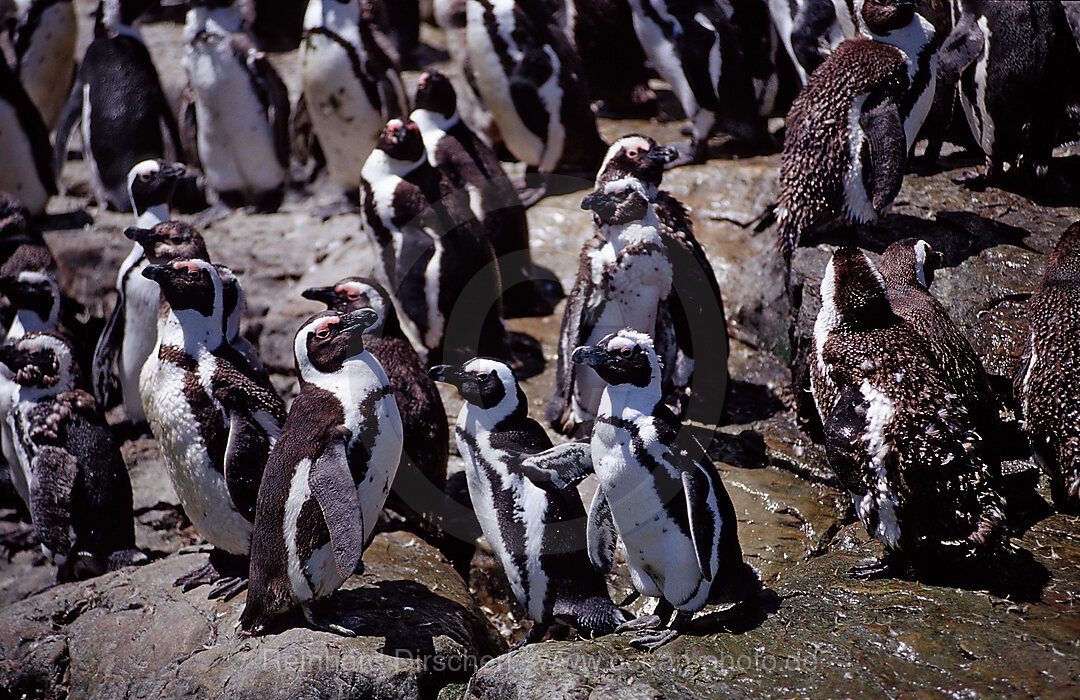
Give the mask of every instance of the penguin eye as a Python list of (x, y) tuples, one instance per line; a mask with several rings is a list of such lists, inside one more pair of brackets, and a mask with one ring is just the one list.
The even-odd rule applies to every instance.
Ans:
[(631, 356), (632, 352), (631, 348), (625, 347), (620, 349), (619, 354), (624, 358), (628, 358)]
[(636, 148), (634, 149), (630, 149), (627, 154), (630, 158), (637, 158), (639, 154), (638, 150)]
[(480, 382), (484, 382), (488, 379), (489, 375), (487, 372), (482, 372), (477, 374), (477, 378)]
[(317, 338), (324, 339), (329, 338), (330, 334), (329, 326), (325, 326), (318, 329), (315, 334)]
[(357, 290), (348, 290), (346, 294), (348, 299), (354, 301), (360, 298), (360, 294)]

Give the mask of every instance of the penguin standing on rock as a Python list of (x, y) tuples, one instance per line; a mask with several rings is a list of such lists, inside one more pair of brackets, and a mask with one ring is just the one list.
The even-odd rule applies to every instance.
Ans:
[(459, 367), (443, 365), (432, 368), (434, 379), (455, 386), (465, 401), (455, 429), (459, 451), (464, 460), (469, 493), (484, 534), (499, 559), (515, 597), (533, 623), (521, 645), (540, 641), (555, 621), (600, 635), (614, 631), (626, 618), (609, 598), (603, 575), (611, 567), (610, 557), (594, 566), (584, 552), (591, 543), (578, 523), (585, 518), (585, 511), (574, 485), (589, 473), (589, 457), (582, 444), (554, 447), (542, 427), (528, 416), (528, 401), (505, 363), (478, 357)]
[(757, 575), (742, 559), (734, 508), (713, 463), (662, 400), (660, 363), (649, 336), (626, 328), (605, 337), (598, 344), (576, 348), (572, 361), (592, 367), (606, 384), (591, 437), (591, 460), (599, 485), (589, 515), (589, 542), (615, 542), (612, 523), (620, 538), (636, 593), (659, 598), (654, 614), (623, 625), (622, 630), (645, 630), (630, 643), (651, 651), (671, 641), (683, 631), (696, 612), (709, 602), (741, 602), (761, 589)]
[(47, 200), (57, 192), (55, 172), (50, 153), (49, 132), (38, 110), (14, 73), (0, 54), (0, 153), (4, 153), (4, 165), (0, 170), (0, 190), (18, 198), (32, 216), (44, 214)]
[(71, 88), (75, 73), (75, 51), (78, 32), (74, 0), (16, 0), (16, 21), (13, 34), (13, 41), (16, 57), (16, 71), (23, 86), (40, 113), (48, 130), (55, 126)]
[(61, 582), (83, 579), (147, 559), (135, 546), (132, 489), (124, 463), (101, 412), (91, 396), (81, 389), (70, 343), (54, 333), (30, 333), (14, 344), (0, 347), (0, 360), (13, 374), (17, 388), (12, 407), (6, 414), (3, 427), (4, 454), (12, 468), (13, 483), (28, 507), (38, 539), (58, 567), (57, 580)]
[(319, 618), (310, 606), (314, 600), (328, 596), (356, 571), (362, 571), (361, 556), (374, 535), (375, 525), (396, 473), (402, 449), (402, 427), (397, 405), (382, 366), (364, 348), (361, 333), (380, 319), (372, 308), (343, 314), (327, 311), (310, 318), (297, 333), (293, 347), (301, 386), (282, 428), (282, 434), (270, 454), (259, 491), (251, 551), (250, 588), (240, 624), (244, 632), (259, 633), (273, 616), (299, 603), (312, 627), (355, 637), (351, 629)]
[(1021, 417), (1037, 463), (1050, 477), (1053, 500), (1060, 511), (1080, 512), (1080, 399), (1075, 388), (1080, 380), (1080, 245), (1080, 221), (1068, 227), (1059, 239), (1047, 261), (1046, 271), (1039, 287), (1028, 301), (1026, 313), (1030, 331), (1013, 379), (1014, 393), (1021, 410)]
[(814, 326), (815, 357), (811, 364), (811, 390), (823, 423), (830, 466), (852, 496), (857, 514), (869, 533), (883, 544), (886, 552), (880, 560), (851, 569), (859, 578), (904, 574), (907, 568), (933, 568), (937, 555), (949, 553), (950, 543), (960, 542), (959, 557), (975, 554), (998, 545), (1004, 534), (1004, 505), (1000, 490), (1000, 471), (987, 455), (968, 395), (939, 363), (934, 353), (911, 324), (893, 312), (884, 281), (861, 250), (841, 247), (834, 252), (821, 284), (822, 306)]
[(164, 462), (186, 514), (201, 535), (215, 547), (207, 564), (175, 582), (186, 590), (207, 583), (218, 583), (210, 596), (229, 598), (244, 589), (258, 490), (266, 460), (280, 432), (285, 416), (285, 406), (270, 384), (248, 371), (241, 355), (225, 341), (222, 281), (213, 265), (200, 260), (178, 260), (166, 265), (149, 265), (141, 274), (157, 282), (169, 307), (159, 315), (157, 346), (144, 366), (140, 381), (143, 405)]

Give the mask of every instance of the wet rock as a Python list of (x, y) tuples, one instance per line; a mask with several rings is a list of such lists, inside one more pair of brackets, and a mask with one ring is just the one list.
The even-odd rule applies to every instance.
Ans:
[(323, 609), (359, 633), (351, 639), (307, 628), (298, 615), (285, 619), (262, 637), (238, 637), (235, 628), (247, 594), (226, 602), (208, 600), (206, 587), (184, 594), (171, 581), (206, 561), (203, 554), (175, 555), (143, 567), (126, 569), (84, 582), (57, 586), (0, 611), (0, 684), (17, 695), (103, 697), (152, 696), (223, 697), (227, 696), (412, 698), (435, 695), (444, 684), (466, 680), (477, 665), (506, 647), (479, 611), (449, 564), (434, 550), (409, 534), (378, 535), (365, 555), (367, 574), (350, 579), (344, 588), (329, 599)]

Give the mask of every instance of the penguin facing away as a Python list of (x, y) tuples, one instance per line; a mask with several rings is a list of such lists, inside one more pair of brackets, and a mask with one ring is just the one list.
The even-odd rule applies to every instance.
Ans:
[(1038, 288), (1027, 303), (1026, 314), (1030, 330), (1013, 379), (1014, 391), (1035, 460), (1050, 477), (1052, 496), (1059, 511), (1080, 512), (1080, 404), (1075, 387), (1080, 379), (1080, 289), (1080, 222), (1071, 225), (1062, 234), (1047, 261), (1046, 271)]
[(13, 34), (13, 41), (16, 57), (15, 69), (23, 86), (40, 113), (48, 130), (55, 126), (69, 94), (76, 70), (75, 56), (77, 33), (75, 3), (71, 0), (15, 0), (16, 18)]
[(83, 579), (147, 559), (135, 546), (131, 483), (112, 434), (93, 398), (81, 389), (70, 343), (55, 333), (30, 333), (14, 343), (0, 347), (0, 362), (13, 373), (16, 390), (12, 407), (5, 416), (3, 428), (4, 454), (11, 466), (14, 485), (30, 510), (35, 531), (47, 555), (58, 565), (57, 580), (61, 582)]
[(761, 588), (756, 572), (743, 562), (734, 509), (717, 471), (703, 449), (662, 401), (660, 363), (648, 335), (624, 328), (603, 338), (598, 344), (576, 348), (572, 361), (591, 366), (606, 383), (590, 442), (592, 466), (600, 484), (590, 511), (590, 542), (615, 542), (603, 515), (610, 513), (610, 521), (619, 535), (636, 593), (659, 598), (654, 614), (623, 625), (622, 630), (645, 630), (630, 644), (652, 651), (674, 639), (707, 602), (742, 602)]
[(508, 366), (496, 360), (476, 358), (460, 366), (440, 365), (431, 369), (434, 379), (455, 386), (465, 401), (454, 430), (464, 465), (471, 501), (485, 536), (499, 559), (515, 597), (533, 623), (521, 645), (540, 641), (555, 621), (602, 635), (613, 631), (627, 618), (610, 600), (603, 576), (612, 564), (605, 549), (595, 562), (588, 559), (586, 533), (572, 522), (585, 520), (585, 511), (574, 485), (589, 473), (588, 455), (581, 444), (554, 447), (541, 426), (528, 416), (528, 402)]
[(46, 204), (50, 196), (57, 193), (55, 173), (50, 153), (49, 132), (39, 112), (14, 72), (0, 56), (0, 150), (4, 155), (4, 165), (0, 170), (0, 191), (7, 192), (19, 199), (32, 216), (44, 214)]
[(830, 465), (852, 496), (857, 514), (869, 533), (885, 545), (884, 557), (851, 570), (859, 578), (903, 574), (908, 567), (931, 567), (936, 556), (959, 550), (959, 556), (968, 556), (995, 547), (1004, 533), (1004, 509), (1000, 489), (1000, 470), (985, 448), (966, 394), (940, 366), (932, 351), (912, 325), (892, 311), (883, 279), (862, 252), (854, 248), (837, 248), (822, 280), (822, 306), (814, 327), (815, 358), (811, 365), (811, 389), (822, 419)]
[(273, 616), (299, 603), (312, 627), (355, 637), (349, 628), (318, 618), (309, 605), (316, 599), (328, 596), (356, 571), (362, 571), (361, 556), (374, 535), (375, 525), (396, 472), (402, 448), (402, 429), (398, 408), (382, 366), (364, 348), (360, 333), (378, 320), (378, 314), (370, 308), (344, 314), (330, 311), (313, 316), (299, 329), (294, 344), (300, 387), (269, 459), (261, 483), (252, 538), (249, 594), (239, 625), (246, 632), (259, 633)]

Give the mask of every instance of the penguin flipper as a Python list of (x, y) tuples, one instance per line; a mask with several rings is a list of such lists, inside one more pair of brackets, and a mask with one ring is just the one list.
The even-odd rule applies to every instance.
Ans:
[(716, 516), (709, 504), (710, 486), (708, 476), (700, 470), (682, 470), (682, 483), (686, 501), (690, 533), (694, 546), (699, 570), (705, 580), (712, 581), (718, 565), (717, 545), (719, 537), (716, 531)]
[(882, 213), (895, 198), (901, 187), (906, 164), (907, 148), (905, 133), (897, 99), (889, 93), (877, 98), (868, 98), (860, 119), (860, 124), (866, 136), (871, 164), (872, 180), (870, 187), (871, 202), (875, 211)]
[(550, 58), (542, 49), (534, 47), (526, 50), (522, 59), (515, 67), (509, 78), (509, 89), (511, 98), (517, 113), (528, 130), (546, 142), (548, 134), (547, 108), (539, 93), (538, 87), (546, 82), (553, 68)]
[(836, 404), (831, 413), (825, 418), (823, 425), (827, 457), (830, 465), (845, 488), (852, 494), (864, 494), (870, 491), (871, 486), (868, 482), (862, 466), (867, 456), (861, 446), (860, 438), (866, 424), (867, 401), (853, 385), (846, 385), (841, 390)]
[(590, 443), (585, 442), (571, 442), (555, 446), (537, 454), (525, 457), (520, 461), (519, 470), (524, 476), (534, 483), (541, 486), (549, 484), (560, 490), (575, 485), (593, 472)]
[(974, 61), (984, 49), (985, 38), (977, 23), (976, 17), (969, 12), (964, 12), (944, 42), (938, 53), (938, 60), (937, 77), (950, 85), (955, 85), (963, 71)]
[(67, 100), (64, 105), (57, 127), (53, 150), (53, 155), (56, 175), (59, 175), (67, 158), (67, 147), (71, 134), (75, 127), (82, 119), (83, 87), (83, 81), (77, 76)]
[(312, 493), (319, 504), (330, 536), (335, 562), (339, 575), (345, 578), (353, 574), (361, 560), (365, 545), (363, 516), (353, 477), (349, 470), (344, 441), (340, 439), (334, 439), (324, 452), (315, 461), (311, 468), (308, 481)]
[(97, 342), (93, 356), (91, 374), (94, 397), (103, 410), (112, 405), (119, 387), (115, 371), (118, 362), (122, 330), (124, 326), (124, 300), (122, 294), (117, 297), (115, 305)]
[(601, 574), (607, 574), (611, 570), (614, 558), (616, 542), (616, 533), (608, 501), (602, 490), (598, 487), (594, 494), (588, 514), (586, 534), (587, 540), (587, 551), (591, 563)]
[(263, 52), (249, 49), (247, 60), (247, 65), (252, 75), (253, 84), (261, 100), (265, 106), (274, 140), (275, 153), (282, 167), (288, 168), (290, 155), (289, 120), (290, 108), (287, 90), (279, 75)]
[(197, 138), (198, 129), (196, 105), (193, 90), (189, 84), (183, 90), (180, 97), (179, 120), (178, 133), (185, 162), (190, 165), (202, 169), (201, 160), (198, 153)]
[(40, 542), (55, 554), (67, 555), (73, 546), (71, 527), (72, 499), (78, 472), (78, 462), (74, 455), (63, 449), (53, 446), (45, 446), (38, 449), (32, 460), (31, 467), (35, 482), (30, 491), (30, 509), (35, 530)]
[(265, 463), (265, 457), (270, 453), (271, 443), (266, 433), (250, 413), (235, 408), (229, 411), (229, 432), (224, 461), (224, 474), (227, 488), (236, 509), (249, 521), (254, 522), (257, 496)]

